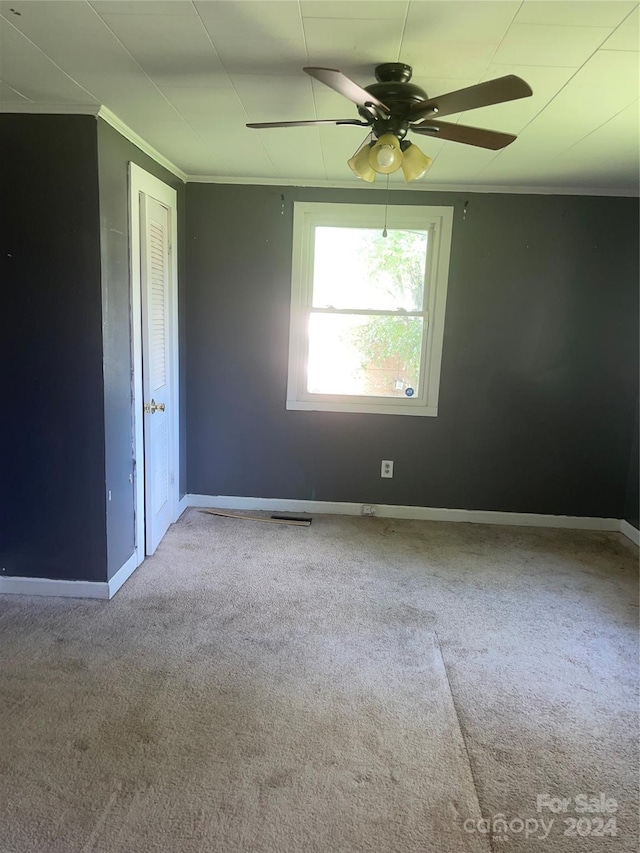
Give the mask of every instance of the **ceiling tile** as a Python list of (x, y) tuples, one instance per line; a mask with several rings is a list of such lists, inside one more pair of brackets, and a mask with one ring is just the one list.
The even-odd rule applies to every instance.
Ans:
[[(497, 152), (472, 146), (457, 143), (450, 141), (445, 141), (435, 160), (435, 164), (438, 168), (438, 179), (455, 182), (460, 180), (460, 173), (475, 176), (497, 156)], [(432, 156), (426, 145), (422, 148), (427, 155)], [(434, 169), (432, 165), (430, 172)]]
[(457, 0), (457, 2), (411, 2), (409, 8), (403, 45), (428, 45), (432, 43), (471, 43), (476, 42), (498, 45), (519, 9), (520, 3), (497, 0), (490, 2), (479, 0)]
[(634, 7), (637, 2), (617, 2), (617, 0), (552, 0), (526, 0), (518, 13), (516, 23), (521, 23), (600, 27), (616, 27)]
[(134, 68), (134, 63), (112, 33), (88, 3), (71, 0), (56, 0), (52, 2), (33, 0), (27, 4), (21, 17), (12, 18), (12, 23), (31, 40), (52, 60), (73, 77), (77, 71), (118, 71), (124, 68)]
[[(513, 180), (519, 175), (523, 183), (543, 185), (595, 187), (617, 189), (638, 188), (639, 182), (640, 145), (638, 123), (638, 103), (634, 103), (576, 144), (545, 160), (532, 156), (525, 157), (521, 151), (519, 159), (504, 160), (500, 163), (492, 163), (483, 173), (483, 178), (488, 182)], [(502, 157), (507, 157), (504, 151)]]
[[(579, 142), (635, 102), (638, 96), (637, 81), (628, 88), (622, 85), (618, 88), (609, 86), (603, 81), (597, 85), (583, 86), (582, 82), (597, 74), (598, 65), (602, 69), (600, 55), (596, 55), (551, 102), (519, 135), (518, 139), (501, 154), (501, 166), (526, 158), (543, 164)], [(601, 52), (609, 56), (632, 57), (627, 53)], [(599, 167), (596, 161), (593, 168)]]
[(244, 177), (253, 177), (261, 174), (267, 177), (276, 177), (276, 171), (266, 152), (262, 139), (255, 131), (242, 127), (234, 126), (221, 132), (220, 127), (214, 130), (204, 130), (197, 132), (201, 139), (215, 152), (215, 169), (209, 173), (218, 174), (240, 174)]
[(195, 5), (198, 13), (202, 18), (211, 34), (228, 37), (235, 41), (245, 36), (245, 49), (251, 50), (254, 40), (286, 39), (294, 40), (302, 37), (302, 24), (298, 3), (287, 0), (233, 0), (233, 2), (211, 2), (207, 0), (196, 0)]
[(379, 63), (396, 61), (399, 53), (403, 27), (403, 20), (374, 19), (362, 20), (344, 19), (337, 22), (330, 19), (310, 18), (304, 20), (304, 28), (309, 60), (309, 64), (344, 69), (346, 64), (355, 60), (360, 64), (369, 62), (374, 66)]
[(187, 174), (213, 174), (215, 170), (215, 154), (199, 137), (196, 132), (190, 129), (183, 121), (156, 122), (149, 127), (147, 141), (174, 163), (179, 165)]
[(524, 134), (517, 142), (500, 152), (500, 155), (486, 165), (477, 175), (478, 182), (488, 184), (505, 182), (520, 185), (552, 185), (557, 182), (551, 165), (560, 151), (556, 147), (546, 148), (541, 140), (527, 139)]
[(177, 63), (172, 66), (169, 62), (165, 67), (152, 68), (147, 72), (154, 82), (160, 89), (169, 88), (200, 88), (204, 89), (223, 88), (233, 88), (229, 76), (225, 70), (218, 72), (207, 71), (208, 59), (202, 62), (191, 60), (189, 62)]
[[(599, 51), (539, 115), (534, 122), (524, 128), (517, 141), (503, 152), (500, 165), (505, 165), (522, 155), (541, 165), (556, 157), (615, 117), (619, 113), (637, 103), (638, 93), (638, 77), (630, 74), (623, 83), (624, 73), (619, 72), (619, 86), (613, 86), (607, 81), (611, 68), (611, 62), (620, 57), (633, 60), (633, 54)], [(596, 170), (600, 167), (596, 160), (593, 165)], [(594, 78), (601, 78), (599, 83), (594, 82)], [(621, 139), (621, 149), (625, 145)]]
[(137, 131), (144, 135), (138, 128), (142, 120), (146, 117), (169, 121), (177, 119), (175, 111), (153, 83), (137, 68), (133, 71), (129, 70), (101, 72), (94, 71), (77, 73), (76, 78), (102, 103), (117, 114), (125, 121), (129, 121), (124, 115), (120, 115), (119, 110), (126, 110), (127, 115), (136, 117)]
[[(638, 120), (640, 102), (636, 101), (616, 115), (603, 125), (577, 143), (558, 157), (558, 161), (578, 161), (586, 163), (593, 163), (594, 159), (605, 161), (614, 161), (624, 159), (634, 162), (637, 166), (640, 162), (640, 124)], [(611, 151), (615, 148), (616, 156), (611, 158)]]
[(246, 111), (248, 120), (253, 122), (270, 121), (311, 120), (315, 118), (314, 100), (312, 91), (311, 80), (307, 75), (301, 73), (293, 77), (277, 75), (272, 76), (260, 75), (232, 75), (231, 80), (238, 96)]
[(606, 50), (640, 51), (640, 11), (637, 6), (635, 11), (624, 20), (604, 43), (602, 48)]
[(175, 16), (180, 15), (196, 17), (197, 13), (190, 0), (90, 0), (91, 5), (102, 15), (115, 14), (140, 15), (170, 15)]
[(196, 130), (211, 133), (229, 132), (238, 128), (243, 128), (248, 120), (245, 110), (234, 89), (192, 89), (181, 87), (165, 88), (163, 92), (174, 107), (190, 126)]
[(312, 177), (318, 179), (324, 179), (326, 175), (317, 127), (295, 128), (275, 129), (261, 135), (261, 141), (279, 177), (294, 179), (304, 177)]
[(15, 104), (19, 103), (26, 104), (30, 102), (30, 99), (20, 93), (11, 87), (0, 81), (0, 105), (4, 106), (8, 104)]
[(366, 19), (387, 19), (404, 21), (409, 3), (405, 0), (371, 0), (367, 2), (360, 0), (302, 0), (301, 9), (303, 18)]
[(577, 72), (570, 82), (571, 90), (580, 90), (583, 95), (596, 98), (596, 102), (591, 107), (599, 110), (601, 98), (607, 102), (603, 106), (608, 109), (612, 100), (617, 104), (625, 105), (638, 97), (640, 70), (638, 59), (632, 52), (599, 50)]
[(525, 24), (513, 24), (492, 60), (493, 64), (511, 64), (541, 66), (559, 66), (576, 67), (582, 65), (610, 34), (611, 29), (595, 27)]
[(190, 85), (194, 77), (201, 80), (209, 80), (209, 86), (231, 86), (227, 75), (206, 31), (198, 17), (162, 15), (128, 15), (104, 15), (105, 23), (133, 56), (137, 63), (157, 82), (164, 85)]
[(280, 0), (273, 2), (255, 2), (243, 0), (234, 0), (234, 2), (196, 2), (196, 8), (227, 71), (231, 73), (255, 73), (286, 74), (298, 72), (307, 62), (300, 12), (297, 3)]
[[(429, 44), (428, 49), (423, 46), (409, 44), (405, 41), (401, 57), (402, 61), (412, 65), (416, 77), (423, 78), (452, 78), (458, 80), (471, 80), (477, 81), (482, 76), (493, 57), (496, 49), (494, 44), (472, 43), (463, 44), (457, 43), (437, 43)], [(455, 83), (455, 89), (463, 88)]]
[(2, 78), (5, 83), (36, 103), (76, 104), (91, 104), (96, 102), (95, 98), (76, 83), (16, 29), (9, 23), (2, 21), (0, 28), (0, 49)]

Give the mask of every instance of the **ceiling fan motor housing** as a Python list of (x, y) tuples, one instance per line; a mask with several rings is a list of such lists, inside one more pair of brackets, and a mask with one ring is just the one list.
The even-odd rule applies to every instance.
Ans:
[(384, 63), (376, 67), (375, 72), (377, 82), (364, 88), (389, 107), (393, 114), (402, 116), (406, 114), (412, 105), (427, 100), (427, 93), (421, 87), (409, 82), (412, 75), (412, 67), (403, 63)]
[(427, 93), (420, 87), (410, 82), (412, 74), (412, 67), (403, 63), (384, 63), (376, 67), (375, 72), (377, 82), (364, 88), (387, 106), (392, 114), (387, 118), (376, 117), (372, 127), (374, 135), (378, 137), (386, 133), (392, 133), (400, 139), (404, 138), (409, 127), (408, 116), (412, 106), (428, 99)]

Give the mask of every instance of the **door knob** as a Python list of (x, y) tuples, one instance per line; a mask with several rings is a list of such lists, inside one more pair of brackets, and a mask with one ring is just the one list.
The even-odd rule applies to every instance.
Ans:
[(144, 412), (149, 414), (153, 414), (157, 411), (165, 412), (165, 403), (160, 403), (156, 404), (155, 400), (152, 397), (151, 403), (146, 403), (144, 406)]

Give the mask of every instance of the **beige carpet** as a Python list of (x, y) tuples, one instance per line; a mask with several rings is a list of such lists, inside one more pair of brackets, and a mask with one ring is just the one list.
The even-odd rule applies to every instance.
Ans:
[[(4, 853), (210, 853), (408, 853), (498, 850), (609, 853), (637, 850), (637, 551), (610, 534), (318, 516), (310, 528), (274, 526), (214, 517), (190, 509), (112, 602), (0, 596), (0, 850)], [(603, 793), (616, 800), (615, 835), (597, 836), (599, 813), (589, 813), (581, 835), (567, 835), (577, 796)], [(547, 794), (571, 799), (565, 813), (537, 812), (536, 797)], [(500, 813), (508, 822), (485, 832)]]
[(372, 851), (489, 850), (484, 836), (463, 832), (464, 818), (482, 818), (437, 639), (429, 628), (386, 621), (385, 606), (359, 573), (337, 580), (342, 568), (337, 539), (316, 565), (288, 563), (279, 545), (310, 544), (309, 531), (265, 527), (193, 513), (170, 533), (159, 553), (112, 603), (4, 599), (1, 740), (0, 830), (3, 853), (165, 851), (250, 851), (276, 853)]

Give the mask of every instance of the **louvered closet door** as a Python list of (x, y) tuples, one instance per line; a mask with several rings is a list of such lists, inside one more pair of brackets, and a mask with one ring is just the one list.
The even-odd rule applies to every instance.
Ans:
[(144, 244), (141, 248), (142, 268), (142, 313), (145, 465), (145, 526), (146, 554), (153, 554), (172, 520), (170, 489), (172, 470), (170, 451), (172, 445), (170, 433), (172, 420), (170, 411), (171, 393), (171, 351), (169, 305), (169, 291), (171, 270), (169, 237), (170, 233), (168, 209), (147, 195), (141, 195), (141, 231)]

